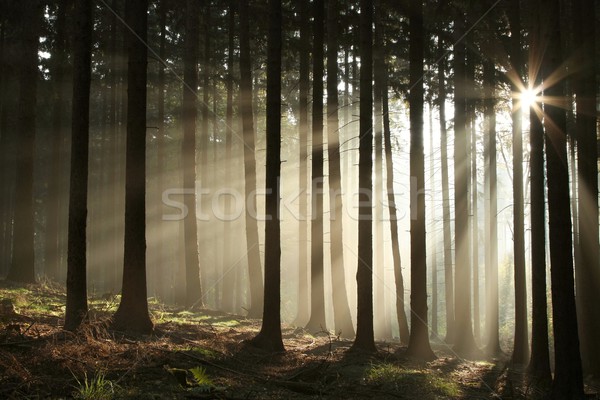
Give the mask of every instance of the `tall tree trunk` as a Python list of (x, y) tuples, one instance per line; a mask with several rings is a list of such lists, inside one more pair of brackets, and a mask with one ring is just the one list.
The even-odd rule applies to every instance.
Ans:
[[(477, 172), (477, 158), (476, 121), (475, 98), (472, 94), (467, 100), (467, 120), (468, 150), (471, 160), (470, 192), (471, 196), (470, 200), (471, 206), (470, 213), (471, 227), (470, 236), (471, 248), (472, 272), (473, 276), (472, 283), (473, 305), (473, 322), (474, 336), (477, 343), (480, 339), (480, 322), (479, 289), (479, 260), (477, 202), (478, 193)], [(473, 86), (476, 85), (475, 79), (476, 65), (475, 55), (472, 49), (467, 55), (467, 82), (472, 82)], [(474, 86), (473, 93), (477, 90)]]
[[(226, 89), (227, 93), (226, 108), (225, 163), (225, 182), (232, 182), (233, 144), (233, 118), (234, 54), (235, 49), (234, 45), (235, 33), (235, 8), (236, 2), (233, 0), (229, 0), (228, 7), (228, 48)], [(232, 235), (233, 229), (232, 225), (238, 221), (228, 219), (224, 221), (223, 240), (223, 268), (224, 266), (223, 277), (221, 307), (224, 311), (231, 312), (235, 311), (233, 307), (233, 301), (235, 286), (235, 270), (238, 268), (237, 263), (233, 264), (235, 260), (231, 257), (234, 241)], [(232, 213), (231, 199), (228, 195), (225, 199), (225, 215), (229, 217)]]
[[(157, 121), (158, 125), (157, 156), (157, 182), (156, 193), (157, 209), (156, 222), (158, 230), (157, 234), (156, 257), (158, 264), (158, 272), (159, 276), (165, 276), (167, 273), (167, 259), (165, 256), (164, 244), (167, 239), (165, 232), (167, 228), (163, 223), (163, 217), (164, 213), (163, 204), (157, 201), (162, 198), (162, 194), (165, 189), (166, 163), (166, 139), (167, 135), (165, 130), (166, 126), (165, 121), (165, 91), (166, 87), (165, 74), (165, 66), (164, 61), (166, 57), (167, 13), (167, 0), (162, 0), (158, 7), (158, 14), (160, 31), (159, 34), (159, 55), (158, 74)], [(157, 295), (161, 300), (165, 300), (167, 286), (166, 285), (167, 279), (159, 279), (156, 283)]]
[(126, 155), (125, 239), (124, 248), (124, 264), (121, 302), (113, 318), (113, 327), (117, 330), (145, 334), (151, 332), (153, 327), (148, 311), (146, 280), (145, 196), (146, 192), (146, 115), (147, 49), (145, 43), (147, 36), (147, 0), (128, 0), (126, 4), (126, 23), (133, 30), (127, 35), (128, 47), (127, 132)]
[(445, 308), (446, 330), (445, 342), (450, 344), (453, 340), (455, 327), (454, 298), (454, 289), (451, 230), (449, 176), (448, 169), (448, 151), (445, 104), (446, 100), (446, 94), (445, 61), (443, 56), (445, 51), (442, 37), (438, 37), (438, 57), (440, 61), (438, 65), (438, 101), (440, 124), (440, 147), (441, 169), (442, 195), (442, 207), (444, 255), (444, 266)]
[(7, 280), (30, 283), (35, 283), (34, 242), (34, 211), (33, 188), (34, 150), (36, 131), (36, 106), (38, 73), (38, 41), (42, 15), (42, 3), (38, 0), (34, 0), (17, 6), (21, 15), (21, 26), (18, 61), (19, 98), (18, 103), (18, 133), (16, 151), (16, 180), (14, 226), (12, 256), (12, 261)]
[(484, 92), (484, 109), (485, 131), (484, 145), (485, 151), (485, 171), (484, 175), (486, 191), (486, 230), (485, 234), (486, 252), (485, 283), (486, 292), (485, 339), (486, 353), (497, 356), (501, 351), (499, 337), (499, 313), (498, 280), (497, 203), (497, 173), (496, 140), (496, 118), (495, 114), (496, 96), (496, 72), (494, 62), (486, 59), (483, 66)]
[(186, 33), (184, 69), (183, 106), (183, 139), (182, 143), (183, 163), (183, 180), (184, 188), (190, 192), (185, 194), (184, 203), (187, 209), (187, 214), (184, 218), (186, 281), (186, 307), (203, 306), (202, 292), (199, 267), (199, 257), (196, 208), (197, 201), (196, 194), (196, 134), (198, 73), (197, 69), (198, 59), (199, 17), (200, 9), (197, 1), (188, 0), (187, 4), (185, 25)]
[(372, 90), (372, 66), (373, 56), (372, 52), (373, 38), (372, 26), (373, 22), (373, 0), (360, 0), (360, 7), (360, 104), (359, 151), (359, 172), (358, 249), (357, 290), (357, 330), (355, 339), (351, 349), (372, 352), (376, 351), (373, 329), (373, 281), (372, 268), (373, 264), (372, 243), (372, 168), (373, 124), (372, 109), (373, 105)]
[[(204, 47), (201, 61), (202, 81), (202, 100), (200, 105), (201, 111), (201, 125), (199, 139), (200, 177), (200, 187), (202, 191), (212, 190), (211, 183), (211, 172), (212, 168), (209, 164), (209, 148), (211, 144), (209, 139), (210, 135), (209, 130), (210, 111), (209, 106), (210, 93), (211, 55), (211, 39), (210, 35), (211, 17), (211, 0), (206, 0), (202, 11), (203, 17), (202, 21), (203, 27), (203, 41)], [(212, 237), (212, 215), (208, 213), (210, 206), (209, 195), (203, 195), (197, 200), (200, 204), (200, 231), (198, 235), (198, 248), (199, 252), (207, 262), (203, 263), (202, 269), (200, 275), (201, 287), (208, 288), (209, 269), (215, 265), (215, 260), (210, 258), (213, 254), (212, 247), (209, 243)], [(207, 302), (209, 293), (202, 292), (202, 303)]]
[[(250, 288), (250, 305), (247, 317), (252, 318), (258, 318), (262, 315), (263, 303), (263, 277), (259, 249), (258, 231), (255, 195), (256, 189), (255, 133), (254, 129), (252, 99), (252, 68), (250, 54), (250, 42), (249, 21), (247, 17), (240, 18), (240, 94), (243, 138), (244, 142), (244, 171), (245, 197), (247, 201), (246, 216), (246, 239)], [(249, 0), (243, 0), (239, 2), (240, 15), (249, 16)]]
[(325, 5), (325, 0), (314, 0), (313, 46), (313, 98), (312, 121), (312, 182), (311, 195), (312, 201), (311, 236), (311, 315), (306, 327), (309, 331), (326, 330), (324, 294), (324, 273), (323, 234), (323, 196), (324, 188), (323, 163), (323, 80)]
[(309, 318), (308, 268), (307, 261), (308, 225), (307, 221), (308, 215), (307, 197), (308, 183), (308, 112), (310, 44), (309, 39), (309, 0), (299, 0), (300, 27), (299, 74), (299, 168), (299, 207), (298, 258), (298, 309), (294, 325), (305, 325)]
[(0, 194), (0, 228), (0, 266), (0, 273), (3, 277), (6, 272), (6, 270), (9, 247), (7, 243), (12, 233), (9, 235), (8, 197), (6, 194), (8, 191), (8, 167), (9, 169), (7, 144), (9, 133), (7, 129), (7, 104), (9, 100), (7, 93), (7, 89), (10, 78), (12, 66), (9, 63), (6, 48), (6, 38), (7, 22), (3, 19), (0, 23)]
[(375, 179), (373, 195), (374, 207), (373, 235), (374, 269), (374, 289), (375, 293), (374, 300), (374, 325), (375, 337), (382, 339), (391, 339), (391, 327), (385, 323), (385, 272), (383, 260), (383, 208), (382, 203), (383, 191), (382, 138), (382, 93), (381, 76), (384, 72), (383, 39), (381, 17), (382, 10), (379, 6), (375, 11), (374, 54), (374, 140), (374, 175)]
[(431, 192), (430, 201), (431, 224), (432, 228), (430, 252), (431, 262), (431, 285), (432, 289), (431, 302), (431, 338), (437, 339), (439, 337), (438, 306), (438, 277), (437, 238), (437, 224), (435, 210), (436, 206), (434, 193), (436, 192), (436, 188), (434, 146), (433, 123), (433, 107), (431, 99), (428, 104), (429, 124), (429, 172), (430, 188)]
[(280, 188), (279, 184), (281, 160), (280, 156), (281, 146), (281, 69), (282, 47), (282, 19), (281, 0), (269, 0), (268, 4), (269, 12), (269, 24), (267, 44), (267, 125), (266, 186), (265, 215), (269, 216), (265, 223), (265, 287), (263, 320), (261, 330), (252, 341), (254, 345), (271, 351), (278, 352), (284, 350), (282, 339), (280, 313), (280, 260), (281, 256), (280, 215)]
[(596, 378), (600, 377), (600, 345), (597, 338), (600, 334), (600, 310), (596, 307), (590, 307), (591, 304), (598, 304), (600, 293), (600, 251), (598, 238), (599, 234), (598, 213), (598, 153), (596, 123), (596, 76), (595, 51), (597, 30), (594, 18), (597, 6), (594, 2), (590, 3), (576, 0), (573, 9), (577, 14), (574, 20), (578, 39), (576, 43), (582, 43), (579, 53), (582, 68), (577, 76), (577, 130), (578, 170), (579, 184), (578, 191), (580, 254), (580, 263), (576, 267), (577, 307), (581, 345), (581, 352), (584, 372), (591, 374)]
[[(469, 233), (468, 198), (468, 187), (470, 172), (467, 144), (466, 93), (466, 46), (464, 42), (459, 40), (454, 45), (454, 83), (455, 89), (454, 104), (454, 132), (455, 136), (454, 149), (455, 213), (455, 248), (456, 282), (455, 301), (456, 307), (455, 314), (456, 328), (454, 340), (456, 352), (460, 355), (469, 355), (475, 350), (476, 346), (473, 333), (471, 306), (471, 273)], [(462, 10), (457, 9), (456, 14), (454, 35), (460, 39), (465, 33), (466, 23)]]
[(88, 170), (89, 116), (91, 76), (91, 61), (93, 18), (92, 14), (93, 6), (92, 0), (84, 0), (75, 2), (75, 29), (77, 33), (74, 45), (74, 66), (72, 122), (72, 148), (69, 206), (68, 254), (67, 273), (67, 296), (65, 320), (65, 330), (75, 330), (86, 316), (88, 311), (86, 281), (86, 232), (87, 210)]
[(385, 70), (383, 75), (382, 92), (383, 115), (384, 127), (384, 144), (386, 168), (386, 187), (388, 207), (390, 222), (391, 245), (395, 285), (396, 289), (396, 313), (399, 329), (400, 344), (407, 345), (409, 340), (409, 331), (405, 308), (404, 280), (402, 275), (402, 271), (399, 245), (398, 230), (398, 220), (395, 200), (394, 183), (394, 178), (389, 111), (387, 71), (387, 66), (385, 66)]
[[(116, 205), (119, 199), (119, 193), (118, 186), (119, 182), (118, 169), (118, 159), (120, 150), (119, 141), (118, 104), (117, 97), (118, 93), (119, 67), (117, 40), (118, 32), (117, 27), (118, 21), (114, 13), (111, 17), (110, 61), (110, 89), (109, 116), (107, 121), (110, 131), (110, 141), (112, 145), (111, 165), (109, 166), (110, 176), (110, 191), (112, 198), (108, 200), (109, 204), (109, 219), (114, 231), (118, 229), (118, 221)], [(108, 268), (110, 291), (113, 293), (117, 293), (118, 280), (117, 265), (120, 264), (116, 248), (117, 239), (115, 238), (112, 245), (109, 247), (111, 267)], [(113, 0), (111, 6), (113, 10), (117, 10), (118, 0)]]
[[(583, 399), (583, 383), (579, 345), (574, 289), (571, 226), (571, 218), (569, 206), (569, 179), (567, 165), (566, 142), (566, 115), (564, 110), (551, 103), (545, 103), (544, 108), (546, 115), (544, 119), (546, 154), (547, 161), (546, 170), (548, 193), (550, 254), (555, 362), (555, 371), (552, 389), (552, 397), (558, 399)], [(541, 22), (549, 25), (543, 38), (543, 45), (546, 49), (543, 67), (544, 82), (548, 82), (548, 77), (560, 67), (562, 60), (560, 25), (560, 2), (556, 0), (544, 2), (541, 11)], [(552, 86), (544, 88), (544, 97), (565, 100), (564, 80), (560, 80)]]
[[(545, 196), (544, 153), (544, 132), (541, 117), (541, 106), (535, 102), (530, 108), (530, 163), (531, 237), (531, 265), (532, 287), (532, 321), (531, 350), (528, 373), (535, 378), (535, 384), (539, 386), (548, 386), (551, 381), (548, 332), (547, 303), (545, 237)], [(530, 33), (529, 50), (529, 86), (537, 89), (542, 82), (539, 72), (539, 62), (543, 57), (540, 47), (539, 16), (537, 12), (540, 5), (539, 0), (534, 0), (532, 28)]]
[(343, 337), (352, 338), (355, 333), (351, 317), (347, 294), (343, 253), (343, 213), (340, 158), (340, 134), (338, 116), (338, 66), (337, 62), (338, 48), (337, 37), (338, 15), (338, 0), (328, 0), (327, 23), (327, 114), (328, 146), (330, 221), (330, 247), (333, 305), (335, 331)]
[(425, 188), (425, 170), (423, 138), (423, 116), (424, 96), (423, 77), (424, 40), (423, 17), (423, 4), (421, 0), (410, 2), (410, 45), (409, 49), (410, 77), (410, 87), (409, 98), (411, 138), (410, 143), (410, 172), (411, 180), (410, 195), (411, 221), (410, 225), (411, 269), (411, 326), (409, 342), (407, 353), (414, 357), (425, 360), (431, 360), (436, 358), (430, 346), (428, 330), (426, 240)]
[[(514, 274), (515, 296), (515, 324), (514, 347), (511, 361), (516, 364), (525, 364), (529, 358), (527, 314), (527, 295), (525, 269), (524, 211), (523, 196), (523, 162), (522, 139), (522, 108), (517, 97), (513, 96), (512, 112), (513, 162), (513, 216), (514, 248)], [(518, 82), (522, 82), (521, 31), (519, 4), (519, 0), (512, 0), (508, 15), (511, 32), (510, 55), (513, 76), (512, 91), (517, 94), (519, 90)]]
[(56, 27), (55, 51), (54, 56), (56, 60), (53, 66), (53, 76), (55, 84), (52, 125), (51, 158), (51, 170), (48, 185), (48, 195), (47, 220), (45, 244), (45, 274), (52, 279), (57, 279), (60, 266), (59, 237), (60, 215), (60, 206), (61, 160), (64, 149), (62, 149), (65, 111), (67, 105), (66, 96), (66, 73), (67, 55), (66, 42), (67, 14), (68, 0), (61, 0), (58, 4)]

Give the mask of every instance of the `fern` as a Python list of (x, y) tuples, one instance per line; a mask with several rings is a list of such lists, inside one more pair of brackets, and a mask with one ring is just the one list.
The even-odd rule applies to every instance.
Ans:
[(208, 375), (205, 368), (199, 366), (194, 368), (189, 369), (189, 370), (193, 377), (194, 380), (193, 384), (202, 387), (211, 388), (215, 386), (212, 380)]

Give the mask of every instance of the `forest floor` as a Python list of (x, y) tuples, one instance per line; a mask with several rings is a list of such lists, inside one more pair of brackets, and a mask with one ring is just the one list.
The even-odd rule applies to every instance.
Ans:
[(352, 342), (324, 332), (312, 334), (303, 329), (285, 325), (283, 329), (285, 353), (270, 354), (249, 346), (245, 341), (253, 337), (260, 329), (260, 321), (215, 311), (201, 310), (194, 312), (150, 302), (151, 314), (156, 328), (152, 335), (137, 337), (126, 336), (106, 329), (106, 322), (118, 304), (117, 297), (91, 299), (90, 304), (90, 320), (75, 334), (62, 330), (65, 296), (63, 288), (47, 284), (26, 286), (0, 281), (0, 399), (53, 399), (74, 398), (99, 400), (108, 399), (430, 399), (511, 399), (540, 397), (523, 381), (521, 372), (509, 369), (505, 359), (466, 361), (453, 356), (442, 344), (433, 344), (438, 358), (430, 363), (415, 362), (404, 355), (406, 348), (394, 342), (377, 342), (378, 353), (374, 355), (346, 353)]

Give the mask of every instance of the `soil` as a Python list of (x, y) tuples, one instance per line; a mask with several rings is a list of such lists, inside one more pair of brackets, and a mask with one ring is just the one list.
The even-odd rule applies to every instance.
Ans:
[(67, 398), (102, 399), (404, 399), (456, 399), (522, 398), (536, 392), (512, 377), (504, 359), (470, 361), (456, 358), (444, 344), (433, 344), (438, 358), (425, 364), (405, 357), (405, 348), (396, 342), (377, 342), (377, 354), (349, 353), (351, 342), (326, 332), (313, 333), (288, 325), (283, 326), (285, 352), (272, 354), (252, 347), (246, 342), (259, 332), (260, 321), (206, 309), (192, 312), (151, 301), (150, 306), (155, 328), (152, 335), (133, 337), (107, 329), (107, 323), (119, 300), (110, 294), (91, 299), (89, 319), (75, 334), (62, 329), (65, 299), (63, 288), (51, 284), (19, 286), (0, 280), (0, 298), (2, 305), (0, 316), (0, 399), (63, 399)]

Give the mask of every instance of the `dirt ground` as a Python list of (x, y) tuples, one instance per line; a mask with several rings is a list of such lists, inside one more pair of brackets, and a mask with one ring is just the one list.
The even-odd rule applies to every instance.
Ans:
[(324, 332), (312, 334), (303, 329), (287, 326), (283, 328), (285, 353), (271, 354), (251, 347), (244, 341), (253, 337), (260, 329), (260, 321), (209, 310), (189, 311), (150, 302), (155, 331), (151, 336), (131, 337), (106, 329), (106, 322), (118, 303), (118, 298), (112, 296), (91, 300), (90, 320), (75, 334), (62, 330), (65, 299), (63, 289), (54, 285), (17, 286), (0, 281), (0, 399), (58, 399), (69, 398), (92, 399), (405, 399), (504, 399), (537, 397), (531, 386), (522, 382), (520, 372), (508, 370), (504, 359), (468, 361), (451, 356), (442, 344), (433, 345), (438, 357), (434, 362), (420, 363), (405, 357), (405, 348), (396, 343), (378, 343), (378, 353), (374, 355), (348, 353), (351, 342)]

